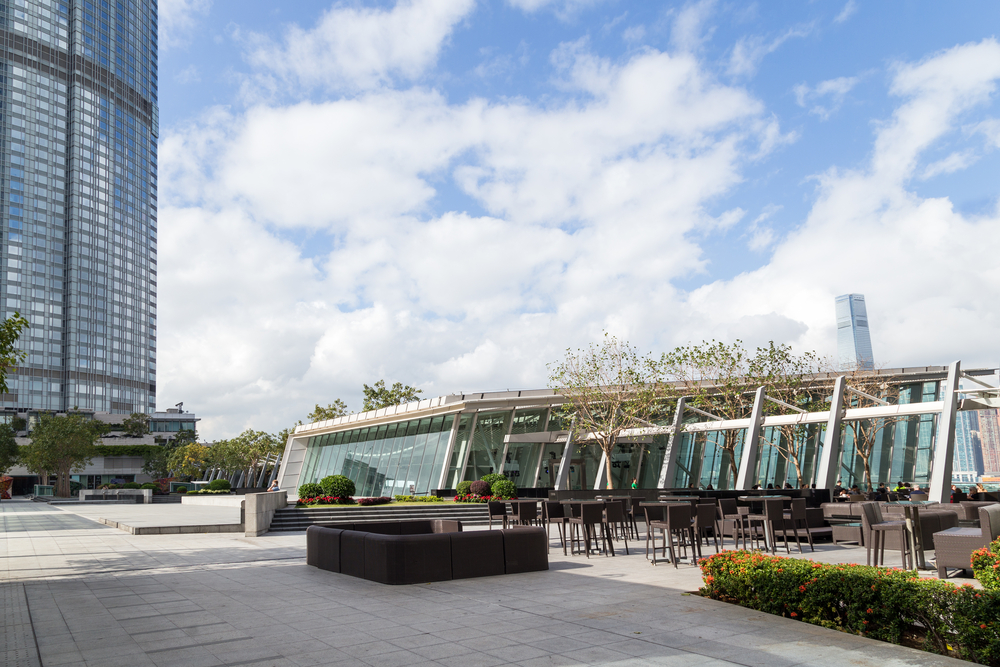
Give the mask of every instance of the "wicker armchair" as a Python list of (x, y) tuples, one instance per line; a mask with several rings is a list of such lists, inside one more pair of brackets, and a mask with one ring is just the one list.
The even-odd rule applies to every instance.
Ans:
[(978, 508), (980, 528), (958, 527), (945, 530), (934, 534), (935, 556), (939, 579), (947, 578), (947, 568), (971, 569), (971, 552), (986, 546), (1000, 536), (1000, 503)]

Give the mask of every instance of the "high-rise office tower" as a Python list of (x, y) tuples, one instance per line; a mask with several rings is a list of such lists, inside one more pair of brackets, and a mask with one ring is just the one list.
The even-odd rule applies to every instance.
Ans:
[(975, 483), (980, 479), (984, 472), (983, 452), (980, 431), (980, 411), (969, 410), (958, 412), (956, 420), (955, 445), (952, 476), (954, 482)]
[(864, 296), (860, 294), (849, 294), (836, 297), (835, 304), (836, 308), (838, 360), (841, 370), (850, 370), (855, 368), (870, 370), (874, 368), (873, 357)]
[(1000, 475), (1000, 415), (996, 409), (979, 411), (979, 417), (980, 434), (984, 468), (984, 473), (993, 476)]
[(10, 379), (11, 392), (1, 397), (3, 408), (60, 410), (77, 408), (120, 412), (150, 412), (155, 408), (156, 270), (157, 6), (155, 0), (12, 0), (0, 6), (0, 123), (2, 262), (0, 295), (6, 316), (20, 310), (32, 327), (20, 337), (29, 358)]

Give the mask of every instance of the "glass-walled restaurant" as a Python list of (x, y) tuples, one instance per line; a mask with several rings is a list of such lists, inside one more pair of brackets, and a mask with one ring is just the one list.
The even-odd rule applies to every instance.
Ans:
[[(305, 445), (300, 472), (293, 486), (341, 473), (356, 483), (358, 496), (391, 496), (397, 494), (427, 494), (439, 489), (455, 489), (461, 480), (476, 480), (489, 473), (502, 471), (521, 488), (553, 488), (566, 448), (566, 431), (553, 393), (545, 393), (544, 404), (477, 410), (465, 402), (453, 413), (364, 426), (365, 414), (353, 424), (336, 424), (341, 429), (298, 439)], [(881, 429), (871, 457), (873, 483), (893, 484), (899, 479), (927, 485), (938, 416), (933, 413), (905, 417)], [(720, 489), (735, 488), (735, 470), (723, 445), (723, 432), (682, 433), (674, 448), (676, 463), (674, 476), (664, 486), (681, 489), (693, 485)], [(639, 488), (657, 488), (670, 435), (655, 435), (619, 443), (609, 463), (615, 488), (629, 488), (634, 478)], [(761, 485), (799, 485), (799, 471), (781, 451), (789, 446), (778, 428), (763, 428), (755, 478)], [(598, 445), (580, 440), (574, 444), (568, 479), (569, 489), (594, 489), (601, 469), (602, 453)], [(825, 424), (812, 424), (801, 429), (793, 446), (804, 483), (815, 482), (825, 435)], [(844, 430), (838, 474), (846, 485), (863, 483), (863, 465), (854, 448), (849, 428)], [(902, 385), (899, 403), (940, 401), (939, 380)], [(740, 461), (746, 431), (738, 432), (734, 460)], [(686, 421), (703, 420), (692, 413)]]

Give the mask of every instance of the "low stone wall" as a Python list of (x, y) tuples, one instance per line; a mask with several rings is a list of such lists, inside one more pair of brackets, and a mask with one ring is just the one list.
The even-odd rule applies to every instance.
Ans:
[(83, 489), (79, 491), (79, 501), (84, 502), (117, 502), (126, 503), (130, 502), (138, 504), (151, 504), (153, 493), (152, 489)]
[(245, 496), (220, 494), (216, 495), (211, 494), (203, 495), (200, 494), (196, 495), (182, 495), (180, 504), (187, 505), (216, 506), (238, 507), (242, 507), (244, 502)]
[(286, 491), (252, 493), (244, 496), (244, 515), (245, 537), (255, 537), (267, 533), (272, 520), (277, 509), (285, 508), (288, 504)]

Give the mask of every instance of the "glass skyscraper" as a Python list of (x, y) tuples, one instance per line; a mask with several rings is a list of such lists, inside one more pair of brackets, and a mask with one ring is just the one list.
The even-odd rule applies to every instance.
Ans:
[(155, 0), (13, 0), (0, 6), (0, 109), (3, 205), (0, 209), (3, 271), (0, 276), (3, 313), (21, 312), (32, 325), (20, 338), (29, 358), (10, 379), (10, 393), (1, 397), (3, 408), (62, 410), (75, 408), (115, 412), (152, 412), (155, 404), (156, 294), (157, 7)]
[(863, 370), (872, 370), (874, 366), (873, 356), (864, 296), (860, 294), (848, 294), (836, 297), (835, 303), (836, 307), (838, 359), (841, 370), (851, 370), (857, 368)]

